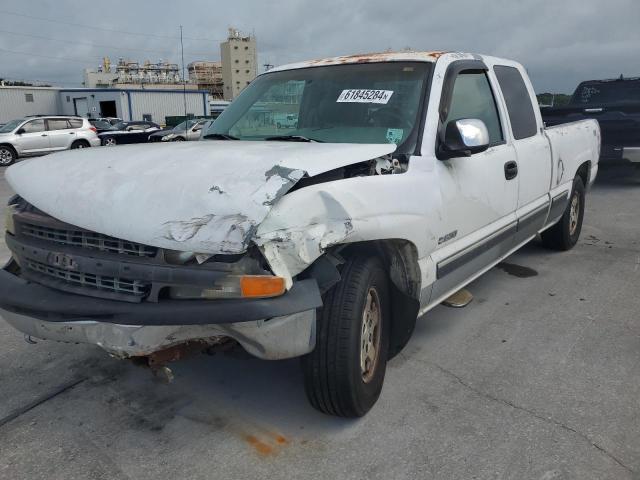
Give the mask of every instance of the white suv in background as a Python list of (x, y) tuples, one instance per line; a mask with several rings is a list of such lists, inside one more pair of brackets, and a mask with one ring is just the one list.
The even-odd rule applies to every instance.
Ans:
[(17, 158), (44, 154), (62, 150), (100, 146), (100, 140), (97, 135), (96, 130), (87, 119), (78, 117), (60, 116), (39, 116), (19, 119), (8, 122), (0, 130), (0, 166), (7, 166), (12, 164)]

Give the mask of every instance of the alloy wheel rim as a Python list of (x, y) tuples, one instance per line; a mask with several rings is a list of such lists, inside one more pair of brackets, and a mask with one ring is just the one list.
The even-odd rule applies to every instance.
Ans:
[(115, 146), (116, 144), (115, 140), (110, 138), (106, 140), (105, 141), (105, 145), (108, 146)]
[(572, 237), (577, 230), (580, 208), (580, 202), (577, 193), (574, 193), (571, 202), (569, 216), (569, 232)]
[(381, 310), (379, 297), (376, 288), (372, 287), (368, 289), (362, 316), (362, 324), (360, 342), (361, 349), (360, 356), (360, 362), (362, 379), (364, 383), (368, 383), (373, 377), (375, 373), (380, 350), (381, 332)]
[(11, 152), (7, 149), (1, 149), (0, 152), (0, 164), (3, 165), (7, 165), (11, 162), (12, 158)]

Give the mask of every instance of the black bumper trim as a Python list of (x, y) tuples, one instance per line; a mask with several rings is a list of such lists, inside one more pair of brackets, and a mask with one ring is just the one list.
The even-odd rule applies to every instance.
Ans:
[(280, 297), (260, 299), (196, 300), (162, 300), (157, 303), (146, 302), (138, 304), (95, 298), (63, 292), (34, 283), (29, 282), (5, 270), (0, 270), (0, 309), (51, 322), (64, 322), (88, 320), (127, 325), (195, 325), (246, 322), (288, 315), (314, 309), (323, 305), (317, 282), (313, 279), (307, 279), (294, 283), (291, 289)]

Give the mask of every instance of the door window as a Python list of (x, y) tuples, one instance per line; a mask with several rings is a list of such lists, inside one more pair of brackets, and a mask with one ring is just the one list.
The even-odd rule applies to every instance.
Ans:
[(43, 132), (45, 129), (44, 124), (44, 120), (42, 119), (37, 119), (26, 123), (22, 128), (24, 129), (25, 133), (32, 133)]
[(481, 71), (461, 72), (455, 80), (448, 117), (444, 124), (447, 125), (450, 121), (462, 119), (478, 119), (484, 122), (488, 130), (491, 145), (501, 143), (504, 139), (494, 96), (486, 73)]
[(520, 72), (515, 67), (501, 66), (495, 66), (494, 71), (504, 96), (513, 132), (514, 138), (517, 140), (530, 137), (536, 135), (537, 131), (537, 123), (530, 96)]

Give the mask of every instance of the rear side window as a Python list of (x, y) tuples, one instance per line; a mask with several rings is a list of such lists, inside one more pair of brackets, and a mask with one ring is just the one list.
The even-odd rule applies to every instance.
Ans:
[(70, 119), (69, 122), (71, 126), (71, 128), (81, 128), (83, 125), (83, 120), (79, 119)]
[(603, 105), (636, 103), (640, 103), (640, 80), (618, 80), (616, 81), (609, 81), (585, 83), (579, 85), (573, 95), (570, 103), (573, 105), (587, 106), (592, 105)]
[(529, 94), (524, 81), (517, 68), (505, 66), (495, 66), (494, 70), (505, 99), (506, 104), (515, 140), (527, 138), (533, 136), (537, 133), (537, 125), (534, 111)]
[(459, 74), (455, 81), (448, 116), (445, 122), (445, 125), (454, 120), (469, 118), (482, 120), (485, 124), (489, 133), (490, 144), (496, 144), (503, 141), (502, 131), (495, 100), (487, 77), (484, 71), (467, 71)]
[(53, 130), (61, 130), (70, 128), (70, 127), (67, 120), (65, 119), (49, 119), (47, 120), (48, 130), (52, 131)]

